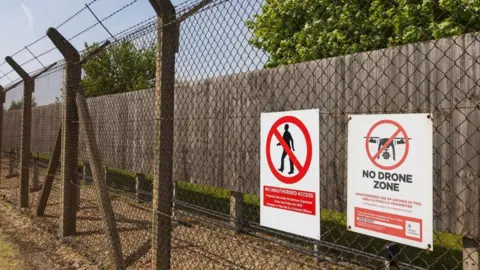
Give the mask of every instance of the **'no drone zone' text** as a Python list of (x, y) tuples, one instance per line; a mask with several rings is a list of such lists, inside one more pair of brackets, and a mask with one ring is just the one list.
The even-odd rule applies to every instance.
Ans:
[(379, 171), (377, 172), (369, 170), (363, 170), (362, 174), (362, 178), (373, 179), (374, 188), (377, 189), (389, 190), (399, 192), (401, 183), (405, 183), (412, 184), (412, 175), (408, 174), (402, 174), (385, 172)]

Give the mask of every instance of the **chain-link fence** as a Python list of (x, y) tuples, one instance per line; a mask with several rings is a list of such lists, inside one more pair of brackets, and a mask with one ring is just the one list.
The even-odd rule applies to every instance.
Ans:
[[(47, 51), (59, 51), (64, 57), (54, 65), (46, 66), (4, 87), (2, 138), (3, 153), (0, 192), (4, 199), (29, 211), (39, 226), (60, 236), (95, 263), (110, 268), (244, 269), (384, 268), (386, 241), (347, 230), (347, 121), (350, 114), (405, 113), (427, 112), (433, 114), (433, 203), (434, 241), (433, 252), (401, 245), (396, 258), (401, 269), (478, 269), (480, 141), (480, 73), (479, 6), (477, 2), (454, 1), (450, 4), (433, 1), (278, 1), (272, 0), (216, 1), (188, 1), (175, 7), (164, 1), (150, 1), (159, 18), (149, 18), (103, 41), (76, 49), (53, 28), (45, 35), (56, 47)], [(260, 113), (312, 108), (320, 109), (320, 169), (321, 241), (313, 240), (260, 226)], [(31, 114), (23, 106), (33, 81), (34, 85)], [(97, 23), (97, 27), (106, 27), (101, 23), (132, 5), (134, 1)], [(14, 68), (0, 78), (22, 71)]]

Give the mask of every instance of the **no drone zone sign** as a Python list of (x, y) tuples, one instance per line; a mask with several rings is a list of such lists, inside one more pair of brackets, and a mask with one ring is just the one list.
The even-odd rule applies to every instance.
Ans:
[(384, 115), (353, 115), (349, 117), (348, 128), (348, 192), (347, 215), (349, 230), (403, 244), (433, 250), (432, 207), (433, 148), (432, 141), (432, 117), (428, 114), (412, 114)]

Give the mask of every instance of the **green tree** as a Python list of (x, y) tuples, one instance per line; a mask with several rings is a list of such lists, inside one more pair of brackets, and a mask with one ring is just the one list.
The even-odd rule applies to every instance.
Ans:
[[(12, 100), (9, 107), (8, 111), (22, 109), (23, 107), (23, 98), (17, 101), (13, 100)], [(32, 97), (32, 102), (31, 106), (33, 107), (37, 106), (37, 104), (34, 97)]]
[[(155, 76), (155, 52), (153, 46), (139, 47), (135, 46), (131, 41), (123, 41), (110, 47), (103, 52), (98, 54), (83, 65), (84, 73), (81, 84), (83, 86), (86, 96), (90, 97), (134, 91), (151, 87)], [(91, 45), (85, 44), (86, 49), (84, 55), (88, 54), (93, 50), (98, 48), (99, 44), (95, 43)]]
[(266, 0), (259, 14), (254, 15), (253, 19), (247, 21), (247, 26), (253, 33), (250, 44), (269, 53), (269, 58), (265, 67), (270, 67), (372, 50), (409, 43), (442, 38), (476, 31), (480, 31), (480, 1), (475, 0), (323, 0)]

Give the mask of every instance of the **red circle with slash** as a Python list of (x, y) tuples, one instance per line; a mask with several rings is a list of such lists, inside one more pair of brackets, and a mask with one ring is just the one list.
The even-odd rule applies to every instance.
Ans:
[[(304, 177), (308, 170), (310, 166), (312, 158), (312, 143), (310, 135), (305, 125), (297, 118), (293, 116), (285, 116), (280, 118), (274, 123), (269, 132), (267, 136), (266, 145), (266, 155), (268, 164), (271, 171), (276, 178), (280, 181), (286, 184), (293, 184), (298, 182)], [(304, 164), (302, 165), (297, 158), (291, 149), (290, 149), (277, 129), (281, 125), (286, 123), (290, 123), (296, 125), (300, 130), (306, 141), (306, 159)], [(285, 176), (278, 172), (272, 160), (271, 153), (271, 141), (274, 136), (280, 143), (283, 149), (287, 154), (294, 164), (298, 171), (297, 174), (289, 177)]]
[[(370, 129), (367, 134), (366, 138), (366, 142), (365, 144), (368, 157), (373, 164), (379, 168), (385, 170), (392, 170), (397, 168), (403, 164), (407, 157), (409, 150), (409, 140), (406, 132), (404, 128), (398, 123), (392, 120), (382, 120), (374, 124)], [(381, 164), (376, 161), (377, 157), (391, 144), (398, 134), (402, 134), (405, 140), (405, 150), (401, 159), (395, 164), (387, 166)], [(373, 131), (379, 126), (385, 124), (389, 124), (395, 126), (397, 129), (389, 138), (387, 142), (373, 155), (370, 151), (369, 146), (369, 140)]]

